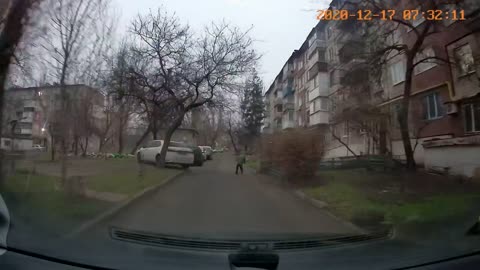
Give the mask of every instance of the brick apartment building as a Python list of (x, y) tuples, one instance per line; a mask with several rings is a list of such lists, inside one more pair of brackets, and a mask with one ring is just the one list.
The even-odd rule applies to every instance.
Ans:
[[(350, 94), (360, 88), (348, 84), (355, 77), (364, 78), (368, 81), (369, 75), (367, 69), (356, 69), (365, 59), (359, 57), (368, 47), (366, 35), (368, 34), (356, 20), (345, 21), (320, 21), (307, 37), (300, 48), (294, 52), (286, 63), (294, 63), (294, 85), (293, 89), (295, 100), (295, 128), (305, 127), (314, 130), (321, 130), (318, 138), (325, 141), (325, 158), (340, 158), (355, 155), (389, 154), (398, 159), (405, 159), (398, 121), (399, 105), (403, 98), (403, 91), (405, 76), (405, 57), (401, 55), (391, 58), (382, 69), (381, 85), (371, 83), (361, 91), (360, 97)], [(421, 51), (422, 56), (448, 59), (450, 63), (440, 62), (425, 62), (416, 67), (414, 73), (409, 116), (410, 133), (416, 162), (429, 169), (446, 170), (451, 173), (469, 176), (480, 175), (480, 64), (480, 36), (477, 32), (480, 28), (478, 5), (472, 1), (466, 1), (465, 8), (468, 12), (466, 21), (444, 21), (439, 27), (440, 33), (429, 36), (425, 41)], [(270, 133), (292, 127), (288, 125), (278, 124), (285, 119), (274, 116), (281, 111), (274, 109), (284, 105), (285, 99), (279, 99), (278, 85), (282, 85), (285, 66), (265, 94), (268, 114), (264, 131)], [(414, 32), (405, 27), (399, 27), (392, 37), (392, 41), (407, 44), (414, 42)], [(376, 108), (382, 117), (362, 114), (360, 109), (364, 104)], [(347, 9), (344, 1), (334, 0), (329, 7), (333, 9)], [(422, 28), (423, 20), (414, 21), (416, 27)], [(351, 121), (352, 117), (358, 121)]]
[[(14, 150), (27, 150), (32, 148), (32, 145), (37, 144), (49, 147), (51, 143), (50, 128), (55, 116), (61, 111), (60, 94), (60, 86), (43, 86), (41, 87), (19, 88), (10, 88), (5, 93), (4, 118), (2, 124), (4, 125), (2, 138), (15, 138)], [(72, 107), (82, 103), (88, 102), (91, 107), (91, 114), (95, 122), (99, 125), (104, 117), (104, 106), (105, 98), (98, 90), (84, 85), (67, 85), (67, 94), (72, 102)], [(89, 145), (89, 151), (98, 151), (98, 139), (92, 136)], [(78, 121), (78, 119), (70, 119), (70, 121)], [(15, 123), (14, 127), (11, 123)]]

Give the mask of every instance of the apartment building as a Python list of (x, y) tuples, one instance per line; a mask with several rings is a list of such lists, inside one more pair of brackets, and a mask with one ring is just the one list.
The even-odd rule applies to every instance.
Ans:
[[(20, 88), (10, 88), (5, 93), (4, 118), (2, 124), (4, 125), (2, 137), (15, 137), (15, 150), (26, 150), (31, 149), (32, 145), (37, 144), (46, 146), (50, 145), (51, 135), (51, 125), (55, 120), (54, 116), (58, 114), (61, 110), (61, 98), (59, 86), (44, 86), (40, 87)], [(104, 96), (96, 89), (83, 85), (69, 85), (66, 87), (68, 98), (72, 101), (71, 107), (79, 106), (81, 104), (88, 106), (94, 122), (100, 125), (104, 115)], [(90, 140), (90, 148), (95, 149), (95, 139)], [(80, 121), (77, 119), (71, 119), (71, 121)]]
[(281, 130), (298, 127), (304, 127), (308, 128), (319, 127), (328, 124), (329, 120), (328, 83), (328, 77), (327, 62), (325, 58), (325, 53), (326, 45), (323, 24), (318, 24), (310, 33), (308, 37), (299, 50), (294, 51), (265, 94), (266, 112), (266, 118), (264, 126), (264, 132), (273, 132), (277, 130)]
[[(361, 22), (354, 20), (343, 21), (320, 21), (294, 55), (294, 87), (296, 120), (295, 127), (320, 127), (324, 135), (318, 137), (325, 141), (325, 159), (343, 157), (382, 154), (389, 154), (398, 159), (405, 159), (405, 155), (398, 122), (398, 115), (403, 96), (405, 73), (405, 55), (392, 56), (381, 71), (381, 82), (373, 81), (362, 55), (369, 50), (368, 35), (372, 34)], [(480, 82), (479, 78), (480, 41), (478, 31), (480, 27), (479, 4), (469, 0), (464, 4), (470, 12), (466, 21), (445, 21), (437, 26), (440, 33), (429, 36), (423, 43), (419, 57), (436, 57), (449, 60), (451, 63), (427, 62), (416, 65), (414, 72), (409, 115), (410, 135), (417, 164), (430, 168), (442, 168), (456, 174), (471, 176), (480, 174)], [(392, 42), (410, 45), (415, 41), (415, 33), (406, 27), (400, 27), (391, 35)], [(334, 0), (329, 7), (333, 9), (348, 9), (353, 7), (346, 6), (345, 1)], [(276, 84), (276, 80), (265, 95), (266, 99), (270, 99)], [(420, 29), (424, 21), (418, 20), (413, 23)]]

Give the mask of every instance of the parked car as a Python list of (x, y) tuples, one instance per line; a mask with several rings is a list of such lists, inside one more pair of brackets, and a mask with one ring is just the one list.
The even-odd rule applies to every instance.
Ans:
[[(180, 165), (185, 168), (194, 165), (194, 151), (184, 143), (176, 142), (170, 142), (166, 156), (165, 164), (171, 164)], [(137, 151), (137, 161), (141, 163), (143, 162), (159, 164), (160, 160), (160, 153), (164, 144), (164, 140), (153, 140), (144, 147)]]
[(32, 150), (40, 152), (46, 151), (46, 147), (45, 147), (37, 144), (32, 146)]
[(206, 159), (205, 155), (203, 153), (201, 148), (197, 146), (192, 146), (194, 147), (191, 147), (193, 151), (194, 155), (194, 166), (203, 166), (203, 164)]
[(215, 153), (223, 153), (224, 152), (224, 148), (217, 148), (212, 151)]
[(212, 147), (208, 146), (199, 146), (202, 150), (202, 151), (204, 154), (207, 160), (212, 160), (213, 158), (213, 151)]

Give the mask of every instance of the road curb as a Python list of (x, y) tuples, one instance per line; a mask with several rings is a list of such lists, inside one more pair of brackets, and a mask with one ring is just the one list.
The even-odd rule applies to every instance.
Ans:
[(83, 232), (84, 232), (93, 227), (97, 224), (115, 215), (120, 211), (128, 207), (140, 199), (152, 193), (165, 186), (177, 178), (184, 175), (186, 171), (183, 171), (166, 179), (163, 183), (147, 188), (133, 196), (133, 197), (122, 203), (98, 215), (92, 219), (84, 223), (71, 232), (64, 237), (67, 239), (72, 238)]
[(362, 229), (350, 222), (344, 220), (336, 216), (325, 208), (329, 205), (326, 203), (312, 198), (300, 190), (295, 190), (293, 193), (296, 197), (308, 202), (315, 207), (322, 210), (329, 216), (333, 219), (345, 226), (348, 227), (358, 233), (365, 234), (368, 232), (363, 229)]

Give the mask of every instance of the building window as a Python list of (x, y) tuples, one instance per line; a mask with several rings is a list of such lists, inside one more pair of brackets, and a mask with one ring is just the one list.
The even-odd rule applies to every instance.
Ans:
[(288, 114), (288, 120), (290, 121), (294, 121), (294, 112), (293, 111), (289, 111)]
[(328, 99), (324, 98), (320, 98), (320, 110), (327, 111), (328, 111)]
[(390, 72), (392, 80), (393, 85), (399, 84), (405, 80), (405, 73), (406, 73), (405, 69), (405, 65), (404, 61), (398, 61), (390, 66)]
[(415, 61), (416, 64), (418, 62), (424, 60), (426, 61), (419, 64), (415, 67), (415, 75), (419, 74), (432, 68), (436, 66), (436, 65), (433, 61), (433, 59), (429, 60), (425, 60), (430, 57), (435, 57), (435, 54), (432, 48), (426, 48), (416, 56)]
[(315, 89), (318, 85), (318, 75), (315, 75), (314, 78), (313, 83), (314, 81), (314, 87)]
[(35, 110), (35, 108), (33, 107), (24, 107), (24, 112), (34, 112)]
[(441, 118), (443, 115), (443, 107), (440, 96), (438, 93), (433, 93), (424, 97), (425, 118), (427, 120), (431, 120)]
[(462, 76), (475, 72), (474, 60), (471, 48), (469, 44), (465, 44), (465, 45), (459, 47), (454, 50), (454, 55), (458, 73), (459, 73), (459, 76)]
[(313, 111), (314, 113), (320, 110), (321, 110), (321, 99), (316, 99), (314, 102), (314, 109)]
[(480, 132), (480, 103), (473, 103), (471, 104), (467, 104), (463, 106), (463, 110), (465, 121), (465, 131), (468, 132)]
[(333, 87), (335, 84), (335, 71), (331, 71), (329, 74), (329, 83), (330, 87)]
[(282, 112), (283, 111), (282, 106), (277, 106), (277, 112)]

